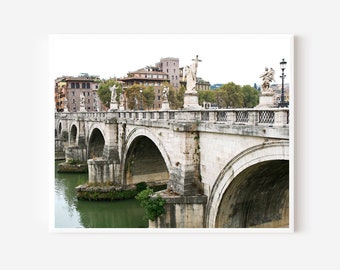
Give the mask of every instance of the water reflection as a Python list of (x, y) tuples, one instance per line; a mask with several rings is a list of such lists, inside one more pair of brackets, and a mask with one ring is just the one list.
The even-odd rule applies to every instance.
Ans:
[(87, 182), (88, 178), (88, 174), (71, 174), (59, 173), (55, 172), (55, 227), (58, 228), (148, 228), (148, 222), (143, 219), (144, 214), (144, 210), (135, 199), (111, 202), (98, 202), (78, 200), (76, 194), (75, 187)]

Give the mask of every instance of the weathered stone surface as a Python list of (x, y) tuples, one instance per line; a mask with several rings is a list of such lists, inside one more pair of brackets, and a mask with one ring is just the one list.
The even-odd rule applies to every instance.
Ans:
[(59, 163), (58, 166), (57, 171), (60, 173), (87, 173), (88, 171), (88, 169), (87, 164), (71, 164), (64, 162), (66, 163)]

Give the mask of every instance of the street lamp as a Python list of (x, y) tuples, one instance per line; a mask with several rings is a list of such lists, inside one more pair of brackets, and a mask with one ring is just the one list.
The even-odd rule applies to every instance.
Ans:
[(287, 107), (288, 105), (288, 103), (284, 101), (284, 79), (286, 75), (284, 75), (284, 71), (286, 67), (287, 62), (283, 59), (282, 60), (280, 63), (280, 66), (282, 71), (282, 75), (279, 77), (282, 78), (282, 83), (281, 96), (281, 100), (279, 104), (278, 103), (278, 107)]
[(143, 110), (142, 99), (142, 89), (140, 89), (140, 110)]

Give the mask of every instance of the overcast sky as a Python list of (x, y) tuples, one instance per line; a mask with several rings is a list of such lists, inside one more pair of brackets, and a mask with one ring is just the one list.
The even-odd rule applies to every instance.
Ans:
[(256, 82), (259, 86), (262, 81), (259, 77), (266, 67), (274, 69), (276, 82), (281, 83), (280, 77), (281, 72), (279, 64), (283, 57), (287, 62), (286, 77), (285, 82), (293, 81), (293, 38), (289, 35), (194, 35), (189, 34), (173, 35), (145, 35), (141, 34), (131, 35), (50, 35), (50, 75), (53, 80), (63, 75), (76, 76), (83, 72), (92, 75), (98, 75), (102, 78), (107, 79), (111, 77), (125, 77), (127, 73), (149, 65), (154, 65), (163, 57), (174, 57), (179, 58), (180, 67), (191, 64), (197, 54), (202, 61), (198, 64), (197, 76), (213, 84), (233, 82), (240, 85), (252, 85)]

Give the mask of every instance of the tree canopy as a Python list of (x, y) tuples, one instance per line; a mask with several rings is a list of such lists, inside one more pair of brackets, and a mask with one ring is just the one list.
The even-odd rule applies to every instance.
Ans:
[(106, 110), (109, 108), (110, 108), (111, 97), (111, 93), (110, 88), (114, 85), (116, 85), (116, 92), (117, 96), (116, 99), (118, 102), (119, 98), (119, 97), (122, 92), (122, 87), (120, 83), (115, 80), (111, 78), (107, 80), (102, 80), (102, 81), (99, 85), (98, 92), (98, 96)]
[(199, 103), (203, 105), (203, 102), (208, 102), (216, 104), (220, 108), (241, 108), (245, 107), (250, 108), (254, 107), (258, 104), (259, 100), (259, 93), (255, 88), (248, 85), (242, 86), (236, 84), (232, 82), (223, 85), (219, 88), (215, 90), (202, 90), (198, 92), (199, 99)]
[(243, 96), (243, 107), (248, 108), (252, 108), (259, 104), (259, 94), (258, 90), (253, 87), (252, 87), (249, 85), (243, 85), (241, 89)]
[[(232, 82), (223, 85), (219, 88), (215, 90), (202, 90), (198, 91), (199, 104), (203, 104), (203, 102), (209, 102), (213, 104), (217, 104), (218, 108), (254, 108), (259, 102), (259, 91), (255, 88), (249, 85), (240, 86)], [(134, 109), (153, 109), (156, 95), (154, 86), (146, 86), (138, 84), (134, 84), (126, 89), (125, 94), (127, 109), (133, 110)], [(111, 78), (103, 81), (99, 84), (98, 95), (102, 103), (107, 109), (110, 107), (111, 95), (110, 87), (117, 85), (117, 101), (119, 101), (119, 97), (123, 90), (121, 84), (114, 79)], [(179, 109), (183, 107), (185, 87), (181, 86), (182, 87), (176, 91), (170, 83), (165, 83), (162, 85), (169, 88), (169, 93), (168, 97), (169, 103), (171, 109)]]

